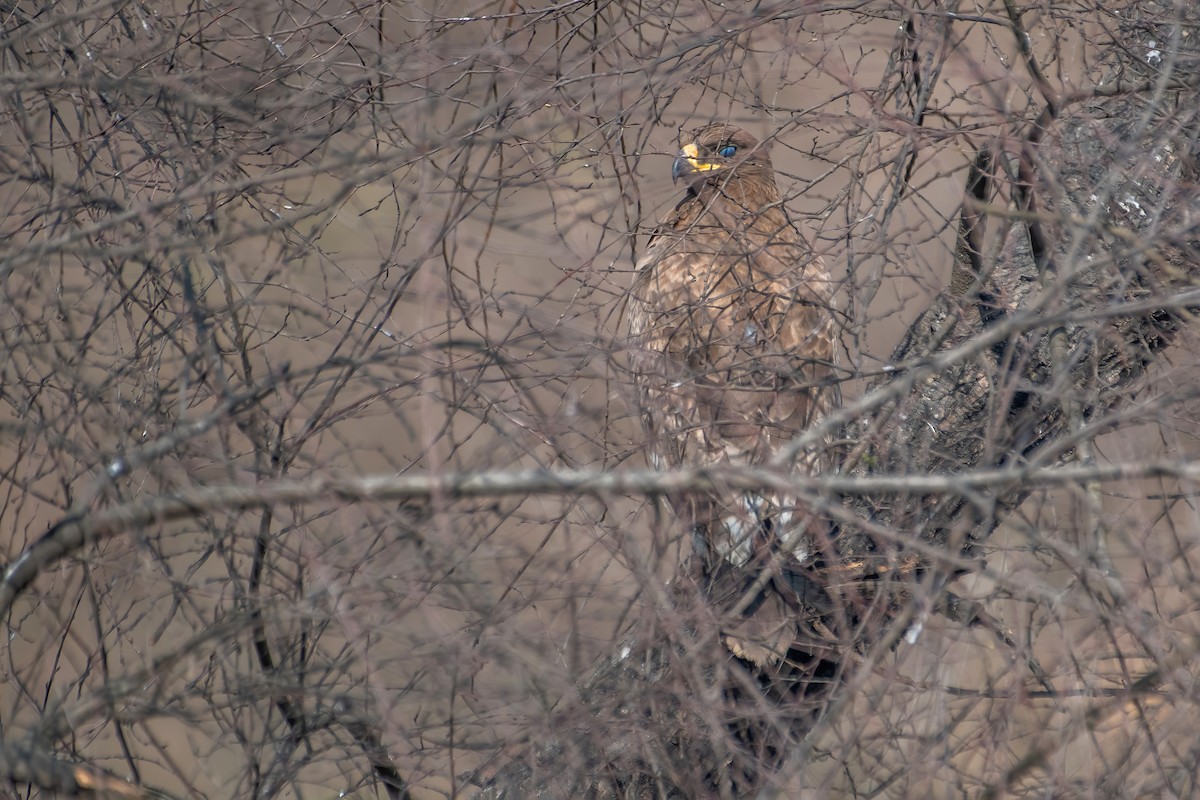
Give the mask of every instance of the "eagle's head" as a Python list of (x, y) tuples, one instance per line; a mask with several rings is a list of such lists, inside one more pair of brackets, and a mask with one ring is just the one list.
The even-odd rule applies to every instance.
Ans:
[(774, 182), (774, 175), (767, 147), (741, 128), (721, 123), (714, 123), (700, 128), (689, 136), (681, 137), (684, 143), (673, 164), (672, 175), (674, 181), (685, 180), (695, 191), (705, 182), (718, 182), (725, 184), (732, 180), (756, 179)]

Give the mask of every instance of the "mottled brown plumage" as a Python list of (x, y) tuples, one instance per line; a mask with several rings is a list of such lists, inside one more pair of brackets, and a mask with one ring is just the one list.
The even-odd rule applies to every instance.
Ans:
[[(741, 129), (714, 123), (699, 130), (686, 143), (675, 163), (674, 176), (688, 181), (687, 194), (658, 228), (639, 262), (626, 313), (636, 390), (654, 465), (663, 467), (764, 464), (839, 402), (833, 371), (836, 354), (836, 331), (829, 274), (784, 210), (767, 148)], [(672, 499), (677, 512), (694, 533), (709, 575), (734, 569), (754, 575), (754, 566), (808, 558), (824, 525), (790, 497), (733, 493)], [(742, 648), (760, 661), (790, 634), (785, 620), (760, 620), (777, 632), (760, 631), (759, 649)], [(801, 452), (793, 468), (811, 474), (825, 467), (820, 447)], [(750, 611), (763, 602), (759, 597), (750, 603)]]

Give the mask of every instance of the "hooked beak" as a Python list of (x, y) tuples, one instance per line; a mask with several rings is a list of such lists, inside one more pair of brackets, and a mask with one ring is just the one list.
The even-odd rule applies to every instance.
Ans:
[(684, 178), (698, 172), (705, 172), (720, 169), (722, 165), (709, 162), (701, 161), (698, 147), (694, 142), (683, 147), (673, 162), (672, 171), (672, 178), (674, 183), (678, 183), (680, 179)]

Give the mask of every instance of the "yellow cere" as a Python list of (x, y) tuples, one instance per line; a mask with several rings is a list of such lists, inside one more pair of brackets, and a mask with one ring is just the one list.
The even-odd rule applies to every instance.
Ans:
[(695, 143), (690, 143), (682, 148), (681, 154), (694, 171), (709, 171), (721, 168), (721, 164), (703, 161), (699, 160), (699, 149)]

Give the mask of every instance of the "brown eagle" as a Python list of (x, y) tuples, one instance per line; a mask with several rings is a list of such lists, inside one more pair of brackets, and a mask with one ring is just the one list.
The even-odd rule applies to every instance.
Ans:
[[(648, 436), (651, 459), (656, 468), (765, 464), (840, 401), (835, 375), (837, 329), (829, 273), (785, 211), (767, 146), (737, 127), (712, 123), (686, 138), (672, 169), (673, 179), (686, 181), (688, 192), (656, 230), (639, 262), (626, 313), (636, 398)], [(780, 571), (786, 563), (800, 564), (816, 553), (825, 524), (793, 499), (778, 494), (731, 492), (671, 499), (691, 534), (706, 575), (740, 575), (738, 587), (765, 586), (762, 570)], [(779, 659), (795, 632), (786, 607), (759, 610), (769, 598), (762, 593), (737, 604), (746, 620), (725, 638), (735, 652), (760, 663)], [(792, 468), (812, 474), (828, 467), (822, 447), (801, 451)], [(785, 594), (787, 582), (771, 578), (776, 590)]]

